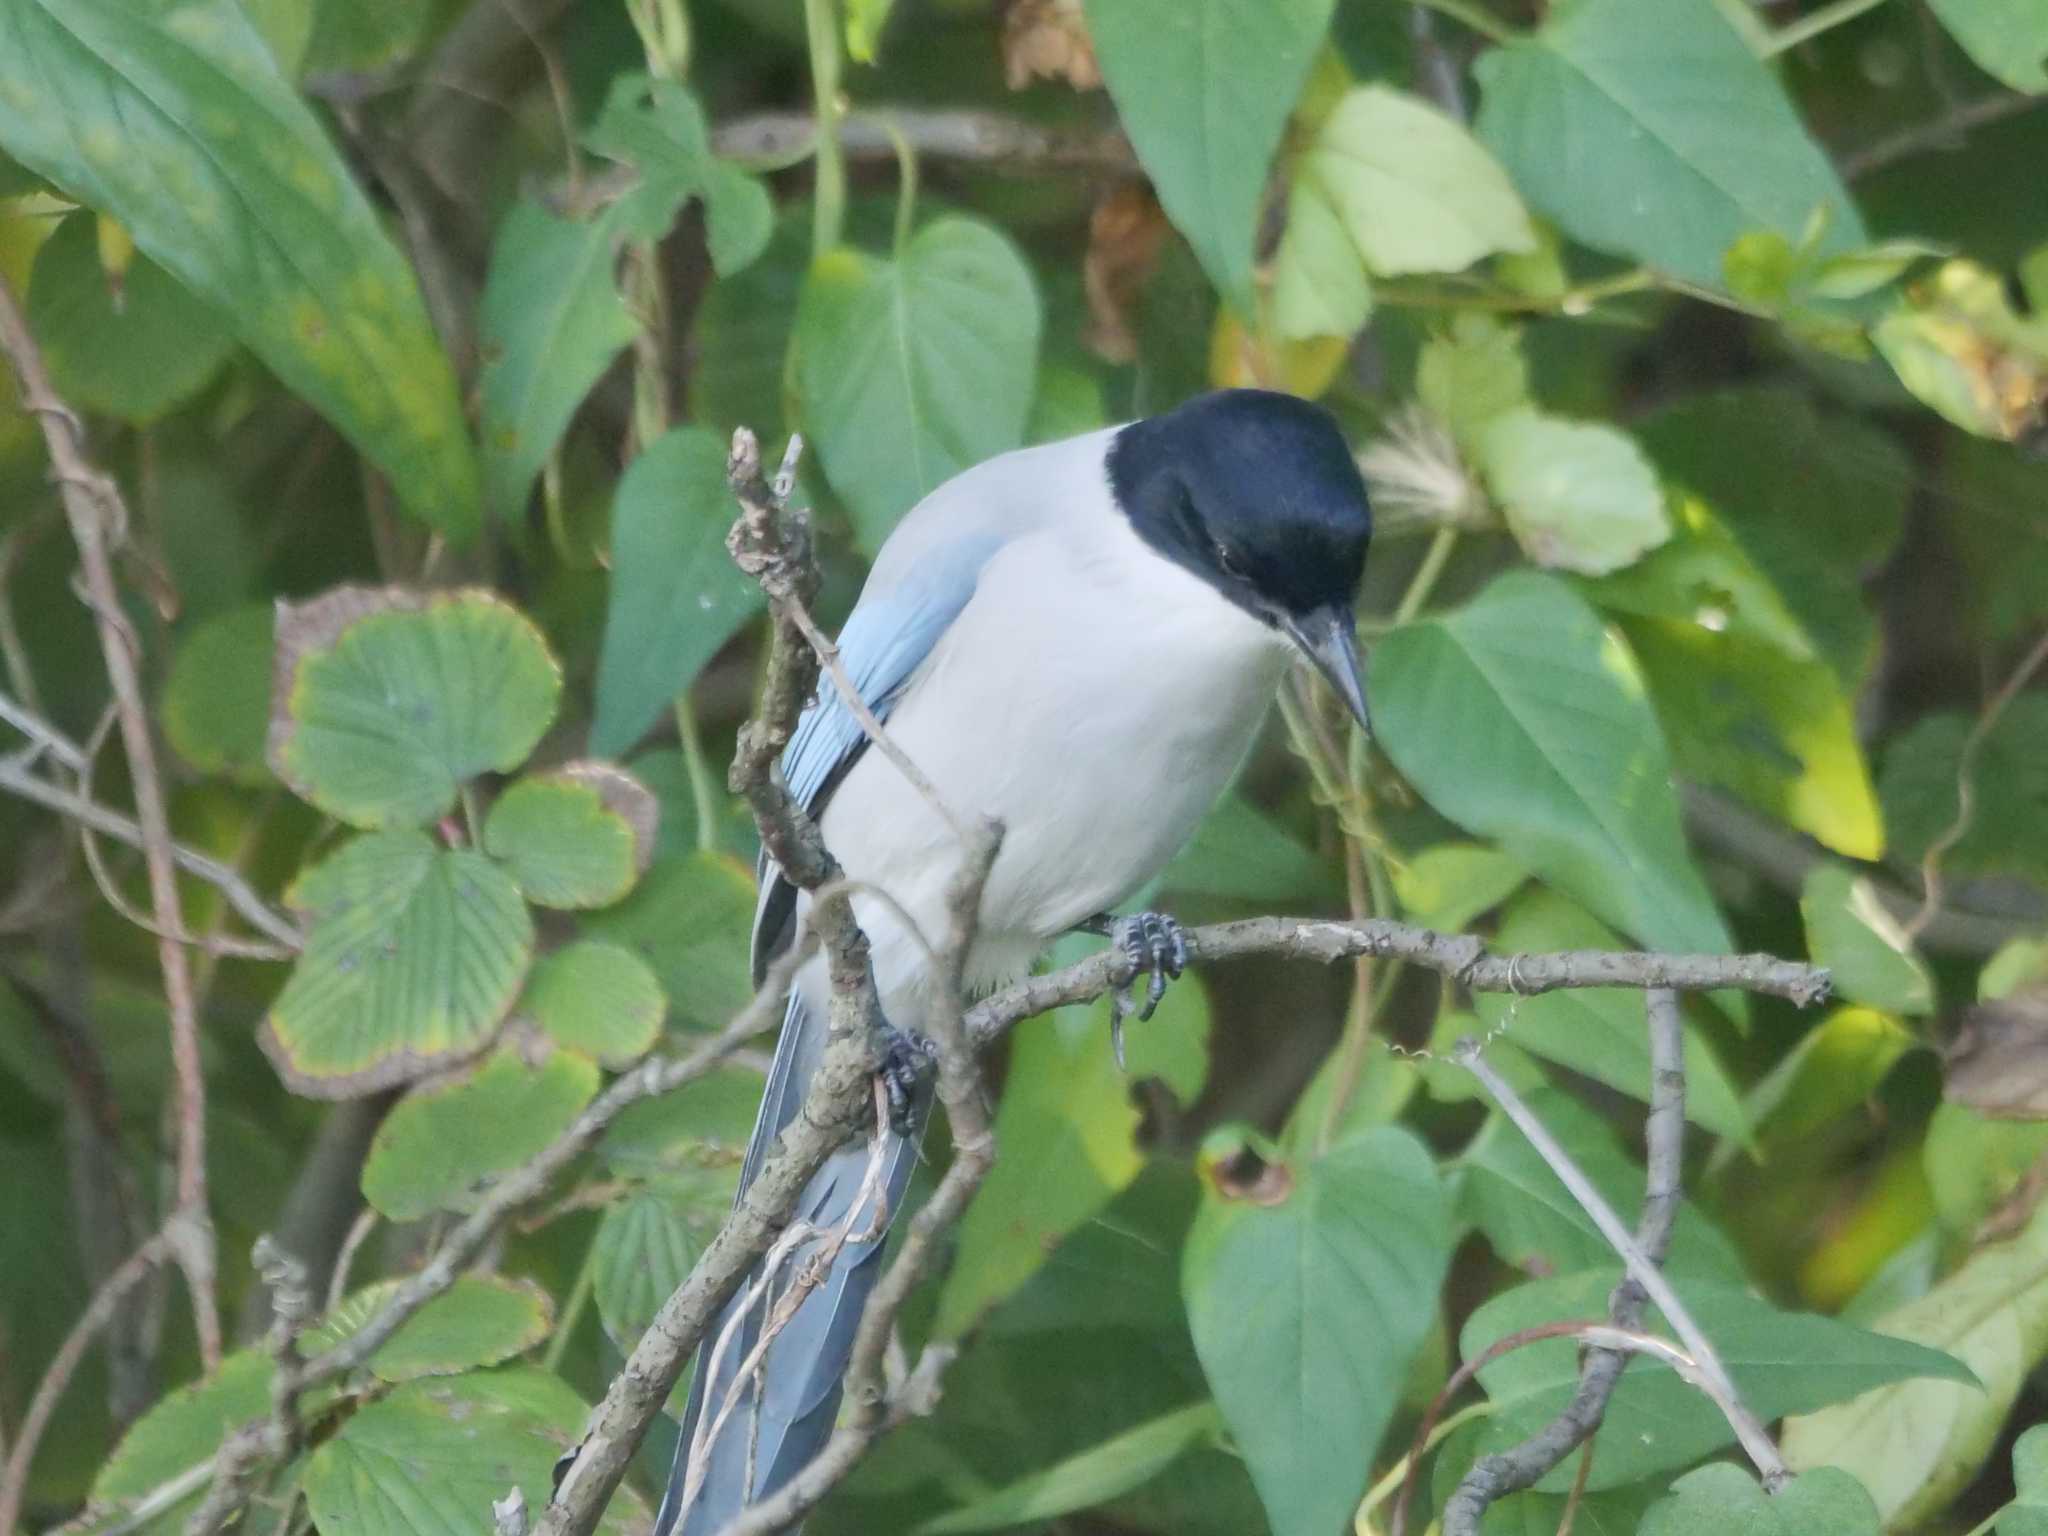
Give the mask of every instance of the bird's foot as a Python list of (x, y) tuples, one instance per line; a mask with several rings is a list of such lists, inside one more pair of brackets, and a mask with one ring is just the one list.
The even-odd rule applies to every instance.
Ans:
[[(1108, 927), (1108, 937), (1130, 960), (1134, 969), (1130, 984), (1111, 991), (1111, 1041), (1118, 1070), (1124, 1068), (1123, 1023), (1134, 1011), (1141, 1022), (1151, 1019), (1164, 995), (1169, 980), (1180, 977), (1190, 958), (1185, 932), (1178, 920), (1157, 912), (1144, 912), (1116, 919)], [(1143, 1006), (1135, 1004), (1131, 991), (1140, 975), (1148, 978)]]
[(916, 1092), (937, 1061), (936, 1047), (928, 1037), (913, 1031), (900, 1029), (885, 1022), (882, 1027), (882, 1055), (877, 1074), (889, 1101), (891, 1129), (897, 1136), (908, 1137), (914, 1133), (914, 1105)]

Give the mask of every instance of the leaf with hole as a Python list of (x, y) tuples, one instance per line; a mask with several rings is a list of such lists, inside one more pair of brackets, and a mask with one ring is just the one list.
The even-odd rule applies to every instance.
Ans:
[(268, 752), (270, 766), (296, 792), (326, 813), (361, 827), (420, 825), (448, 813), (465, 781), (487, 771), (506, 772), (522, 763), (555, 718), (562, 672), (535, 624), (502, 599), (477, 588), (427, 594), (396, 588), (343, 587), (302, 604), (279, 603), (276, 624), (277, 648)]
[(480, 1185), (519, 1166), (548, 1145), (571, 1124), (598, 1091), (600, 1074), (595, 1062), (573, 1052), (557, 1051), (535, 1066), (517, 1048), (504, 1047), (463, 1076), (418, 1087), (393, 1109), (376, 1131), (362, 1169), (361, 1184), (365, 1199), (394, 1222), (416, 1220), (438, 1210), (466, 1210)]
[(518, 1004), (522, 1012), (560, 1047), (587, 1055), (609, 1068), (622, 1069), (642, 1057), (656, 1042), (668, 1004), (657, 978), (635, 952), (602, 940), (579, 940), (542, 958), (536, 965)]
[(306, 946), (273, 1004), (260, 1038), (266, 1052), (293, 1091), (320, 1098), (355, 1097), (411, 1080), (435, 1068), (474, 1056), (494, 1038), (525, 977), (535, 943), (532, 919), (509, 876), (474, 852), (439, 848), (423, 833), (401, 830), (357, 836), (298, 877), (286, 899), (311, 919)]
[(1338, 1528), (1348, 1520), (1366, 1481), (1372, 1454), (1400, 1398), (1408, 1365), (1436, 1317), (1438, 1289), (1452, 1245), (1449, 1215), (1433, 1161), (1408, 1132), (1384, 1128), (1367, 1132), (1293, 1172), (1293, 1189), (1275, 1205), (1225, 1201), (1210, 1193), (1183, 1252), (1183, 1289), (1196, 1348), (1226, 1423), (1246, 1459), (1277, 1536), (1309, 1536)]
[(472, 536), (478, 523), (476, 470), (452, 371), (431, 326), (412, 271), (309, 106), (283, 77), (264, 38), (235, 0), (61, 0), (5, 0), (0, 5), (0, 148), (80, 200), (120, 220), (140, 249), (214, 312), (290, 388), (322, 412), (391, 479), (406, 510), (459, 542)]
[(799, 305), (795, 341), (803, 426), (815, 442), (827, 477), (850, 506), (862, 547), (872, 552), (910, 507), (955, 473), (1021, 444), (1033, 396), (1042, 317), (1037, 288), (1028, 266), (1006, 236), (979, 220), (949, 214), (930, 221), (891, 259), (843, 247), (826, 253), (813, 265)]

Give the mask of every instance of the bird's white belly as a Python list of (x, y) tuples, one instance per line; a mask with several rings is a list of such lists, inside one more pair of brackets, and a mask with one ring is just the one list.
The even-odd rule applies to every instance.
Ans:
[[(1286, 664), (1286, 649), (1268, 629), (1174, 571), (1165, 592), (1124, 592), (1112, 581), (1048, 576), (1026, 553), (1005, 569), (995, 567), (891, 716), (888, 733), (962, 817), (993, 816), (1004, 826), (1004, 845), (984, 895), (971, 981), (987, 987), (1022, 973), (1051, 938), (1128, 897), (1174, 857), (1248, 751)], [(938, 945), (946, 933), (945, 891), (959, 865), (959, 846), (947, 827), (881, 753), (869, 750), (834, 794), (823, 818), (826, 840), (852, 879), (879, 887)], [(872, 938), (883, 996), (921, 988), (926, 953), (884, 901), (856, 902)], [(999, 615), (1032, 612), (1028, 645)]]

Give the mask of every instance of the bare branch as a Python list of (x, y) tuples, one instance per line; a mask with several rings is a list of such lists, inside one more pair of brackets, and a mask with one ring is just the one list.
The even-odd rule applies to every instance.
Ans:
[(171, 935), (183, 932), (167, 812), (138, 669), (139, 645), (121, 609), (108, 546), (124, 534), (128, 517), (117, 486), (85, 458), (81, 420), (53, 391), (41, 354), (10, 284), (0, 278), (0, 342), (18, 377), (23, 404), (39, 421), (80, 559), (85, 595), (96, 619), (102, 655), (114, 695), (136, 800), (171, 1026), (172, 1057), (178, 1092), (176, 1204), (173, 1251), (190, 1291), (202, 1363), (210, 1372), (221, 1356), (221, 1332), (215, 1283), (214, 1235), (207, 1203), (205, 1149), (205, 1092), (195, 999), (187, 952)]
[[(1117, 129), (1061, 129), (994, 112), (906, 107), (880, 107), (850, 112), (839, 118), (837, 129), (843, 152), (851, 158), (890, 160), (897, 154), (892, 134), (899, 135), (921, 158), (958, 160), (1035, 174), (1078, 169), (1120, 174), (1136, 173), (1137, 159), (1127, 139)], [(757, 165), (776, 166), (803, 152), (815, 138), (815, 125), (808, 113), (770, 112), (731, 120), (715, 128), (712, 144), (720, 155)]]
[(1837, 164), (1845, 181), (1854, 181), (1881, 170), (1897, 162), (1928, 151), (1958, 149), (1969, 132), (2042, 105), (2043, 98), (2015, 92), (1997, 92), (1954, 107), (1929, 122), (1913, 126), (1843, 155)]

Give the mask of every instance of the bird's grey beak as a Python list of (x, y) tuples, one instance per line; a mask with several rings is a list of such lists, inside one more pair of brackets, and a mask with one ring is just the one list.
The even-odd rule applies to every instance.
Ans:
[(1289, 617), (1283, 621), (1287, 632), (1339, 696), (1369, 736), (1371, 728), (1352, 611), (1347, 607), (1332, 605), (1299, 618)]

